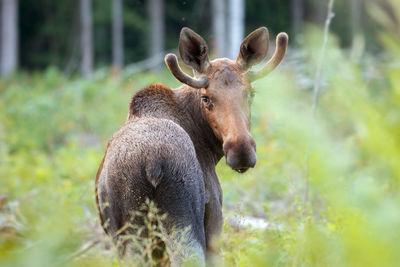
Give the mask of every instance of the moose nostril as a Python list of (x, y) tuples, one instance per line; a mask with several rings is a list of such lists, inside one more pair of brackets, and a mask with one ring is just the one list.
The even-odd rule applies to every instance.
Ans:
[(234, 166), (234, 163), (231, 156), (228, 154), (225, 155), (226, 159), (226, 163), (227, 165), (232, 167), (233, 168), (232, 166)]
[(253, 153), (253, 154), (250, 158), (249, 164), (250, 162), (249, 167), (253, 168), (256, 164), (257, 160), (257, 158), (256, 153)]

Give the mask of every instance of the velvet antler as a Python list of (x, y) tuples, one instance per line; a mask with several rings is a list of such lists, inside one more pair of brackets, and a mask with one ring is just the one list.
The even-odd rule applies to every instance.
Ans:
[(175, 54), (170, 53), (165, 56), (165, 62), (171, 73), (173, 74), (175, 78), (181, 82), (190, 86), (198, 89), (207, 87), (208, 83), (208, 78), (204, 77), (197, 79), (191, 77), (185, 73), (183, 72), (178, 63), (178, 62), (177, 58)]
[(273, 70), (277, 67), (284, 57), (285, 56), (288, 42), (288, 36), (287, 34), (282, 32), (277, 35), (276, 40), (276, 48), (273, 56), (272, 57), (261, 70), (257, 71), (249, 71), (248, 75), (251, 81), (254, 81), (263, 77), (270, 73)]

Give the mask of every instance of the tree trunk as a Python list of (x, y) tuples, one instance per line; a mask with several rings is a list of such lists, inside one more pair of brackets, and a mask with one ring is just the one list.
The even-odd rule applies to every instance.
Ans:
[(1, 66), (1, 76), (6, 77), (13, 73), (16, 69), (18, 64), (18, 0), (2, 0), (1, 13), (1, 50), (0, 52), (1, 58), (0, 62)]
[(81, 27), (81, 39), (80, 37), (81, 45), (81, 72), (84, 77), (88, 77), (92, 75), (93, 71), (93, 51), (92, 28), (92, 7), (91, 0), (80, 0), (80, 5)]
[(358, 34), (360, 30), (360, 26), (362, 3), (360, 0), (350, 0), (350, 25), (351, 31), (353, 38)]
[(112, 57), (113, 67), (119, 71), (123, 66), (123, 57), (124, 59), (123, 51), (124, 53), (123, 46), (123, 0), (112, 0)]
[(217, 57), (223, 57), (227, 56), (226, 41), (227, 41), (226, 34), (226, 9), (224, 0), (212, 0), (212, 6), (213, 28), (213, 47), (215, 51)]
[[(150, 47), (149, 56), (153, 58), (158, 60), (158, 58), (163, 58), (164, 46), (164, 0), (149, 0), (148, 5), (148, 9), (150, 20)], [(162, 60), (160, 60), (160, 63), (155, 65), (153, 71), (159, 72), (161, 69)]]
[(326, 18), (326, 13), (328, 2), (328, 0), (315, 0), (313, 1), (314, 5), (314, 19), (317, 23), (322, 24), (325, 22)]
[(229, 10), (230, 10), (229, 15), (229, 33), (230, 31), (229, 38), (230, 42), (229, 43), (229, 53), (228, 57), (232, 59), (236, 58), (239, 52), (241, 42), (243, 41), (245, 28), (244, 25), (245, 9), (245, 5), (244, 0), (230, 0), (229, 3), (230, 3)]
[(350, 3), (350, 18), (349, 25), (351, 30), (350, 35), (351, 33), (351, 56), (353, 60), (358, 61), (361, 59), (365, 49), (365, 43), (366, 43), (362, 28), (362, 22), (361, 22), (363, 3), (361, 0), (350, 0), (349, 5)]
[(301, 33), (303, 24), (304, 12), (304, 0), (291, 0), (291, 8), (292, 22), (292, 26), (293, 32), (295, 35), (295, 36)]

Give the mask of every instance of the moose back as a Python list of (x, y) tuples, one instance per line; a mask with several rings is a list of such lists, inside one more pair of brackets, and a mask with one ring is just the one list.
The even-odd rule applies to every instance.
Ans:
[[(110, 140), (96, 177), (96, 200), (102, 226), (117, 244), (123, 236), (138, 234), (134, 227), (126, 227), (127, 224), (140, 225), (144, 223), (143, 218), (131, 215), (142, 209), (147, 198), (154, 202), (160, 214), (166, 214), (165, 219), (158, 226), (169, 238), (170, 242), (160, 248), (167, 246), (172, 250), (181, 247), (176, 263), (193, 255), (204, 261), (205, 257), (216, 250), (213, 240), (222, 232), (222, 191), (215, 169), (216, 164), (224, 155), (228, 165), (235, 171), (242, 173), (255, 166), (257, 160), (255, 142), (250, 133), (250, 109), (253, 96), (252, 81), (264, 77), (280, 63), (286, 52), (288, 37), (285, 32), (277, 35), (275, 52), (265, 66), (256, 72), (249, 69), (266, 58), (269, 42), (269, 34), (267, 28), (261, 27), (248, 35), (242, 43), (236, 60), (221, 58), (210, 61), (206, 42), (195, 32), (187, 28), (181, 30), (179, 42), (179, 53), (184, 63), (193, 69), (194, 77), (189, 76), (182, 71), (174, 54), (166, 55), (165, 62), (172, 74), (183, 84), (174, 90), (162, 84), (153, 84), (139, 91), (133, 96), (129, 106), (129, 114), (126, 123), (114, 133)], [(123, 255), (130, 242), (121, 242), (120, 251)]]

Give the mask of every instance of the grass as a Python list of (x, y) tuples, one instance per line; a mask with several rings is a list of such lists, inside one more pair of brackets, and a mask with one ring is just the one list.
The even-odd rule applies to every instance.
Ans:
[[(222, 264), (231, 266), (396, 266), (400, 260), (399, 230), (400, 220), (400, 108), (400, 69), (398, 65), (399, 55), (383, 59), (364, 54), (362, 59), (350, 58), (346, 51), (340, 50), (333, 41), (329, 43), (323, 69), (322, 90), (315, 126), (311, 127), (312, 83), (320, 34), (310, 29), (304, 39), (308, 46), (292, 53), (286, 60), (286, 64), (266, 78), (254, 84), (257, 92), (253, 106), (252, 133), (256, 141), (258, 161), (256, 168), (243, 175), (236, 174), (226, 166), (223, 159), (217, 167), (224, 193), (225, 215), (239, 215), (265, 218), (272, 225), (266, 229), (237, 229), (225, 222), (221, 243)], [(84, 245), (104, 235), (99, 227), (94, 201), (94, 177), (104, 152), (107, 139), (125, 120), (130, 97), (135, 91), (152, 82), (163, 82), (172, 87), (178, 84), (165, 69), (160, 75), (145, 73), (122, 79), (99, 73), (92, 79), (69, 79), (51, 67), (43, 73), (29, 74), (20, 73), (11, 79), (0, 81), (0, 194), (7, 194), (5, 205), (0, 199), (0, 265), (5, 266), (116, 266), (121, 265), (112, 250), (105, 249), (106, 242), (94, 246), (78, 257), (70, 258)], [(306, 171), (306, 152), (308, 146), (309, 201), (305, 201)]]

